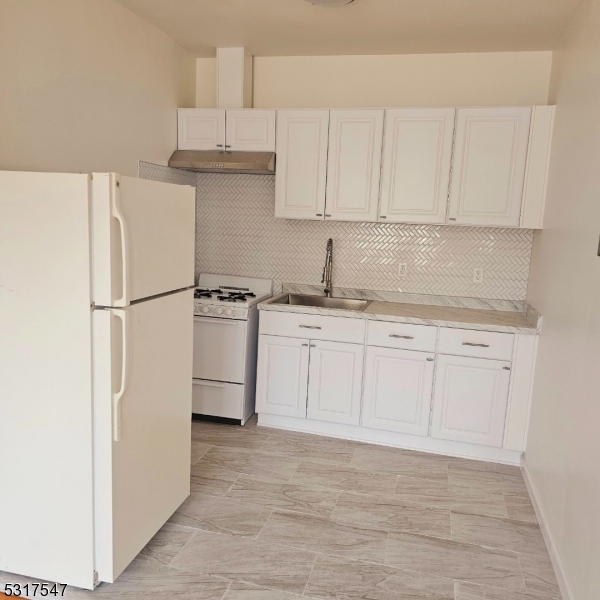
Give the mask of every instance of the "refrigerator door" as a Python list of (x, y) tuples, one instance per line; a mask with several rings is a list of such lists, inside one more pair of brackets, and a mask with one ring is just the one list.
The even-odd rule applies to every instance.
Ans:
[(16, 172), (0, 172), (0, 571), (87, 588), (94, 588), (94, 569), (92, 445), (92, 366), (88, 175)]
[(190, 491), (190, 471), (193, 317), (193, 290), (187, 290), (138, 303), (122, 309), (95, 310), (93, 318), (94, 346), (94, 431), (97, 568), (100, 581), (113, 582), (187, 497)]
[(192, 187), (169, 184), (104, 173), (92, 176), (93, 298), (97, 306), (122, 307), (127, 306), (132, 302), (194, 285), (195, 235), (195, 191)]

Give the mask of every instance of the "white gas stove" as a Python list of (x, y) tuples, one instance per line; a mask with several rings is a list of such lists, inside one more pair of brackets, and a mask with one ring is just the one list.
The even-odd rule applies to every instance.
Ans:
[(208, 416), (230, 419), (243, 424), (254, 414), (258, 332), (258, 310), (256, 305), (272, 295), (272, 281), (264, 279), (208, 274), (201, 274), (194, 296), (194, 323), (193, 414), (197, 416)]
[(248, 309), (258, 303), (272, 296), (272, 281), (264, 279), (208, 274), (201, 274), (194, 295), (194, 314), (197, 315), (244, 320), (248, 319)]

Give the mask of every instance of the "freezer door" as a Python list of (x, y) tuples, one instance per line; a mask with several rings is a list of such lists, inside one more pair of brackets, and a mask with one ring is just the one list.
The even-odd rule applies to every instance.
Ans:
[[(37, 580), (57, 581), (92, 589), (94, 565), (92, 455), (92, 356), (89, 265), (90, 261), (88, 175), (16, 172), (0, 172), (0, 571), (30, 576)], [(3, 581), (11, 581), (6, 573)]]
[(135, 301), (194, 285), (195, 235), (195, 191), (192, 187), (169, 184), (104, 173), (92, 175), (93, 298), (97, 306), (124, 307)]
[(97, 568), (100, 581), (113, 582), (186, 498), (190, 490), (190, 470), (193, 320), (193, 292), (189, 290), (138, 303), (122, 309), (94, 310), (93, 329), (94, 334), (95, 490), (97, 554)]

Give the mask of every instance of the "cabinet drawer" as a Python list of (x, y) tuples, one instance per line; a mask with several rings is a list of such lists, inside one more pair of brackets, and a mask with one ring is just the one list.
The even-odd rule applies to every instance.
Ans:
[(511, 361), (514, 337), (512, 334), (482, 331), (447, 328), (440, 328), (440, 334), (438, 352), (442, 354), (503, 360)]
[(198, 379), (194, 379), (192, 389), (192, 413), (235, 419), (243, 419), (243, 395), (244, 387), (243, 385), (204, 380)]
[(345, 342), (363, 344), (365, 333), (365, 321), (360, 319), (296, 313), (261, 311), (260, 316), (260, 334), (319, 340)]
[(367, 345), (374, 346), (431, 352), (435, 352), (437, 333), (437, 327), (432, 326), (376, 321), (368, 321)]

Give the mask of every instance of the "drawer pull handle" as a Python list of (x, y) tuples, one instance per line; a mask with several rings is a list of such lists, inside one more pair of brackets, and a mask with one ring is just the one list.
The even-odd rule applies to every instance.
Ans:
[(318, 326), (300, 325), (299, 324), (299, 328), (313, 329), (317, 329), (318, 330), (322, 329), (322, 327)]
[(511, 370), (510, 367), (505, 367), (507, 366), (503, 367), (503, 369), (509, 371)]
[(393, 338), (408, 339), (414, 339), (414, 336), (405, 335), (395, 334), (389, 334), (389, 337)]
[(316, 347), (316, 345), (314, 344), (310, 344), (311, 349), (312, 348)]
[(302, 345), (303, 347), (307, 347), (310, 345), (307, 343), (303, 343)]
[(431, 358), (426, 358), (427, 361), (432, 361), (435, 359)]
[(463, 341), (463, 345), (466, 346), (476, 347), (489, 348), (489, 344), (478, 343), (464, 342)]

